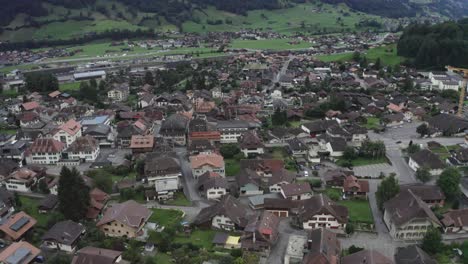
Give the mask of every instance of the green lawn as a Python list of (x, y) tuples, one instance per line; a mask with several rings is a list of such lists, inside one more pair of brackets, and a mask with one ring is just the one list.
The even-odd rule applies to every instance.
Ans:
[(229, 176), (234, 176), (239, 173), (241, 168), (240, 167), (240, 163), (238, 160), (232, 159), (225, 159), (225, 167), (226, 175)]
[(380, 119), (376, 117), (368, 117), (367, 119), (367, 123), (363, 126), (366, 128), (370, 130), (378, 128), (380, 125)]
[(374, 223), (374, 221), (371, 209), (368, 201), (366, 200), (345, 200), (336, 202), (340, 205), (346, 206), (348, 208), (350, 220), (353, 222), (360, 223)]
[(299, 49), (303, 49), (311, 47), (311, 44), (306, 42), (300, 42), (296, 44), (290, 44), (291, 39), (275, 39), (253, 40), (241, 40), (237, 39), (232, 42), (231, 47), (237, 49), (249, 49), (272, 50), (280, 50)]
[(79, 90), (81, 82), (72, 82), (70, 83), (63, 83), (59, 85), (59, 90), (63, 92)]
[(0, 129), (0, 134), (4, 134), (15, 135), (17, 132), (17, 130), (13, 129)]
[(151, 222), (155, 222), (162, 226), (168, 226), (173, 225), (179, 223), (182, 219), (183, 212), (182, 214), (182, 212), (178, 210), (166, 209), (157, 209), (155, 208), (150, 210), (154, 211), (149, 220)]
[(342, 194), (341, 189), (335, 188), (327, 187), (324, 191), (323, 193), (327, 195), (330, 199), (335, 200), (339, 200), (341, 198)]
[(174, 263), (172, 259), (172, 257), (167, 254), (160, 252), (159, 252), (155, 255), (154, 259), (155, 258), (157, 264), (170, 264)]
[(165, 204), (169, 205), (180, 206), (190, 206), (191, 204), (191, 203), (186, 197), (183, 192), (177, 192), (173, 200), (166, 201)]
[(26, 197), (24, 196), (20, 196), (21, 206), (19, 210), (17, 211), (24, 211), (28, 214), (33, 217), (37, 220), (37, 225), (45, 228), (49, 219), (50, 214), (40, 214), (38, 211), (38, 207), (41, 200), (39, 199)]
[(189, 237), (183, 236), (177, 236), (174, 240), (175, 243), (179, 243), (183, 244), (187, 243), (191, 243), (202, 248), (207, 249), (211, 249), (213, 246), (212, 241), (217, 231), (211, 230), (194, 230)]
[(289, 123), (288, 121), (288, 126), (295, 128), (297, 128), (301, 127), (302, 123), (301, 121), (290, 121)]
[(347, 61), (352, 60), (353, 56), (353, 54), (351, 53), (336, 53), (338, 54), (333, 54), (319, 55), (316, 57), (320, 60), (324, 62), (332, 62)]
[(391, 44), (393, 45), (383, 46), (379, 47), (370, 49), (367, 51), (365, 55), (369, 60), (375, 62), (379, 57), (381, 60), (382, 64), (387, 65), (393, 66), (402, 63), (404, 60), (404, 58), (397, 55), (397, 49), (396, 44)]

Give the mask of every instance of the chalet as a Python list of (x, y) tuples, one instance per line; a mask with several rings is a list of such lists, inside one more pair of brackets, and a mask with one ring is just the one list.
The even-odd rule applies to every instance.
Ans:
[(198, 183), (197, 185), (199, 190), (201, 191), (203, 196), (210, 200), (216, 200), (227, 194), (229, 192), (229, 188), (227, 179), (218, 174), (218, 173), (207, 171), (198, 178)]
[(81, 124), (73, 119), (70, 119), (69, 121), (59, 126), (58, 128), (51, 132), (52, 138), (63, 143), (68, 147), (74, 142), (77, 138), (82, 136), (81, 128)]
[(369, 191), (369, 182), (365, 180), (358, 180), (355, 176), (351, 175), (348, 175), (344, 181), (342, 191), (345, 197), (348, 198), (362, 198), (367, 199), (367, 198)]
[(307, 202), (302, 204), (299, 208), (298, 219), (299, 222), (305, 230), (308, 230), (316, 228), (322, 228), (335, 229), (339, 230), (344, 231), (345, 227), (348, 222), (348, 209), (344, 206), (338, 205), (325, 195), (324, 194), (321, 194), (311, 197)]
[(217, 173), (223, 177), (225, 177), (225, 167), (224, 160), (223, 156), (215, 153), (209, 154), (200, 154), (195, 156), (191, 156), (190, 159), (193, 177), (197, 178), (206, 172), (213, 172)]
[(239, 145), (242, 153), (243, 153), (245, 158), (247, 158), (252, 155), (260, 155), (264, 153), (264, 145), (262, 141), (255, 131), (247, 131), (241, 135), (238, 140)]
[(72, 260), (71, 264), (81, 264), (98, 263), (115, 264), (122, 263), (126, 263), (122, 259), (122, 252), (118, 251), (101, 248), (92, 247), (88, 246), (81, 249), (77, 251)]
[(162, 156), (158, 153), (151, 153), (146, 157), (145, 161), (144, 174), (146, 178), (149, 185), (154, 185), (155, 189), (158, 194), (158, 199), (161, 200), (171, 199), (176, 191), (181, 189), (182, 184), (180, 179), (182, 175), (181, 167), (179, 162), (176, 158), (169, 156)]
[(134, 238), (142, 235), (142, 230), (152, 213), (152, 212), (144, 206), (132, 200), (130, 200), (123, 203), (114, 204), (108, 207), (105, 211), (102, 218), (97, 222), (96, 226), (108, 236), (113, 237), (119, 237)]
[(285, 184), (281, 185), (281, 195), (282, 195), (284, 199), (295, 200), (306, 200), (311, 198), (312, 196), (312, 190), (309, 183), (288, 183), (290, 184)]
[(42, 247), (50, 249), (55, 249), (71, 253), (75, 251), (78, 243), (85, 232), (85, 228), (82, 224), (76, 223), (70, 220), (58, 222), (42, 236)]
[(61, 158), (62, 152), (66, 149), (66, 144), (51, 138), (37, 138), (30, 146), (26, 153), (26, 162), (29, 164), (57, 164)]
[(424, 251), (417, 245), (411, 245), (409, 246), (397, 248), (397, 250), (394, 257), (395, 259), (396, 264), (437, 264), (438, 262), (432, 257)]
[(120, 84), (114, 84), (114, 87), (110, 90), (108, 91), (107, 96), (110, 100), (120, 102), (125, 101), (128, 97), (130, 92), (130, 88), (128, 84), (127, 83), (124, 83)]
[(132, 135), (131, 139), (130, 148), (131, 149), (133, 154), (152, 152), (155, 146), (155, 142), (154, 137), (153, 135)]
[(341, 244), (335, 233), (327, 229), (323, 228), (317, 228), (319, 229), (314, 229), (308, 233), (307, 241), (305, 246), (307, 250), (302, 260), (302, 264), (314, 264), (318, 263), (329, 264), (334, 264), (339, 263), (340, 256), (341, 252)]
[(68, 154), (68, 159), (73, 160), (78, 160), (84, 162), (94, 162), (97, 158), (100, 152), (100, 148), (97, 140), (90, 136), (84, 136), (82, 137), (78, 137), (68, 148), (68, 149), (64, 152)]
[(8, 176), (5, 180), (6, 189), (10, 191), (28, 192), (32, 192), (32, 188), (34, 188), (41, 178), (44, 176), (43, 173), (39, 173), (27, 168), (23, 167), (15, 171)]
[(416, 171), (420, 168), (425, 168), (429, 169), (430, 173), (435, 176), (441, 174), (443, 170), (446, 166), (444, 162), (440, 160), (439, 156), (438, 156), (429, 150), (425, 149), (424, 149), (411, 155), (408, 162), (409, 166), (412, 170)]
[(244, 235), (242, 236), (241, 245), (242, 249), (250, 251), (269, 251), (276, 243), (279, 237), (279, 225), (280, 219), (276, 216), (264, 210), (259, 216), (253, 217), (251, 219), (247, 225), (244, 230)]
[(179, 114), (173, 114), (167, 119), (163, 121), (159, 133), (164, 139), (169, 140), (178, 145), (185, 146), (186, 144), (186, 136), (188, 124), (188, 118), (183, 115)]
[(400, 186), (400, 191), (410, 190), (430, 207), (443, 207), (445, 203), (445, 196), (439, 186), (435, 185), (430, 185), (419, 183), (415, 183), (413, 184), (405, 184)]
[(354, 264), (358, 263), (375, 264), (394, 264), (393, 260), (390, 259), (379, 252), (375, 250), (363, 250), (350, 254), (341, 258), (341, 264)]

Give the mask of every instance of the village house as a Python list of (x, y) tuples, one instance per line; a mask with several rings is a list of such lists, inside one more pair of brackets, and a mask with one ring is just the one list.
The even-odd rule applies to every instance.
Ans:
[(186, 136), (188, 124), (188, 118), (181, 114), (174, 114), (170, 116), (170, 117), (163, 121), (159, 133), (164, 139), (172, 141), (173, 143), (181, 146), (185, 146), (187, 142)]
[(229, 192), (229, 188), (227, 179), (219, 174), (215, 172), (208, 171), (198, 177), (198, 183), (197, 185), (203, 196), (210, 200), (218, 200)]
[(129, 200), (123, 203), (119, 203), (108, 206), (105, 211), (102, 218), (98, 221), (96, 225), (106, 236), (115, 237), (119, 237), (134, 238), (143, 235), (143, 228), (153, 212), (144, 206), (132, 200)]
[(107, 96), (111, 101), (121, 102), (126, 100), (128, 97), (130, 92), (130, 88), (128, 84), (126, 83), (122, 83), (124, 84), (114, 84), (114, 87), (110, 90), (108, 91)]
[(314, 264), (318, 263), (331, 264), (335, 264), (339, 263), (340, 256), (341, 252), (341, 244), (337, 237), (336, 233), (333, 232), (325, 228), (318, 228), (314, 229), (308, 233), (307, 241), (305, 241), (306, 254), (304, 256), (302, 260), (302, 264)]
[(48, 138), (37, 138), (30, 146), (26, 153), (26, 162), (29, 164), (57, 164), (61, 158), (62, 153), (66, 147), (65, 143), (63, 143), (54, 139)]
[(209, 154), (201, 154), (194, 156), (190, 156), (190, 160), (192, 171), (193, 177), (197, 179), (198, 177), (206, 172), (213, 172), (217, 173), (223, 177), (225, 177), (225, 165), (223, 156), (215, 153)]
[(323, 228), (334, 229), (344, 231), (347, 223), (348, 223), (348, 209), (344, 206), (338, 205), (325, 195), (324, 194), (320, 194), (312, 197), (307, 202), (302, 204), (299, 208), (298, 221), (305, 230), (309, 230), (317, 228)]
[[(38, 257), (41, 252), (41, 250), (35, 247), (29, 243), (25, 241), (21, 241), (19, 242), (15, 242), (10, 245), (0, 253), (0, 263), (15, 263), (22, 264), (35, 263), (36, 258)], [(18, 258), (18, 256), (22, 256), (19, 261), (21, 262), (15, 262)], [(24, 253), (27, 252), (27, 254)]]
[(384, 203), (384, 221), (388, 228), (390, 234), (394, 239), (403, 240), (421, 240), (430, 227), (435, 227), (437, 228), (441, 226), (440, 222), (426, 203), (423, 201), (409, 189), (400, 192), (397, 196)]
[(252, 251), (258, 251), (262, 252), (271, 250), (271, 249), (276, 243), (279, 237), (279, 223), (280, 219), (276, 216), (264, 210), (259, 216), (253, 217), (251, 219), (247, 225), (244, 230), (244, 234), (241, 240), (241, 248), (245, 250)]
[(172, 199), (175, 192), (181, 189), (181, 181), (182, 173), (180, 165), (177, 159), (173, 157), (167, 156), (162, 156), (157, 153), (152, 153), (147, 156), (145, 161), (144, 174), (150, 186), (155, 186), (155, 189), (158, 195), (158, 199), (161, 200)]
[(255, 131), (247, 131), (241, 135), (238, 140), (241, 152), (243, 153), (245, 158), (247, 158), (252, 155), (260, 155), (264, 153), (264, 145), (262, 141)]
[(92, 247), (88, 246), (77, 251), (72, 260), (71, 264), (79, 264), (100, 263), (113, 264), (124, 263), (122, 257), (122, 252), (118, 251), (101, 248)]
[(350, 175), (349, 174), (344, 181), (342, 191), (345, 197), (349, 199), (350, 198), (358, 198), (367, 199), (369, 191), (369, 182), (365, 180), (360, 180), (355, 177), (356, 176)]
[(37, 224), (37, 220), (22, 211), (8, 217), (0, 226), (0, 230), (3, 234), (3, 238), (9, 241), (18, 241), (25, 236), (27, 232), (33, 228)]
[(224, 144), (229, 143), (238, 143), (238, 139), (242, 136), (242, 134), (250, 129), (248, 122), (239, 120), (231, 120), (227, 121), (218, 121), (217, 125), (217, 129), (221, 134), (221, 136), (220, 143)]
[(194, 224), (198, 226), (210, 227), (216, 229), (220, 229), (228, 231), (243, 230), (247, 225), (249, 221), (248, 208), (242, 204), (232, 196), (226, 195), (219, 201), (215, 204), (207, 208), (203, 208), (194, 220)]
[(439, 186), (435, 185), (431, 185), (419, 183), (412, 184), (408, 184), (400, 185), (400, 191), (410, 190), (430, 207), (443, 207), (445, 204), (445, 196), (443, 192)]
[(441, 221), (443, 225), (444, 232), (447, 234), (464, 234), (468, 235), (468, 209), (460, 209), (456, 210), (453, 210), (449, 211), (443, 215), (443, 217)]
[(52, 138), (63, 143), (68, 147), (74, 142), (77, 138), (82, 136), (81, 128), (81, 124), (73, 119), (70, 119), (69, 121), (59, 126), (58, 128), (51, 132)]
[(423, 149), (411, 155), (408, 162), (409, 166), (412, 170), (416, 171), (421, 168), (425, 168), (429, 169), (429, 171), (433, 176), (440, 175), (446, 166), (443, 161), (440, 160), (440, 158), (429, 150), (425, 149)]
[(110, 200), (111, 196), (98, 188), (94, 187), (89, 193), (89, 196), (90, 202), (86, 215), (86, 219), (94, 220), (99, 216), (109, 200)]
[(71, 253), (75, 251), (76, 247), (82, 236), (85, 232), (85, 228), (82, 224), (76, 223), (70, 220), (65, 220), (67, 221), (58, 222), (42, 236), (42, 247), (50, 249), (55, 249)]
[(143, 153), (152, 152), (155, 146), (155, 140), (153, 135), (132, 135), (130, 145), (130, 149), (132, 150), (132, 154), (138, 154)]
[(82, 162), (94, 162), (97, 158), (100, 152), (100, 147), (97, 140), (90, 136), (84, 136), (76, 139), (68, 148), (65, 152), (68, 156), (68, 160), (78, 160)]
[(38, 173), (30, 169), (24, 167), (15, 171), (8, 176), (5, 180), (6, 189), (10, 191), (28, 192), (32, 192), (32, 188), (34, 188), (41, 178), (44, 176), (43, 173)]
[(424, 251), (417, 245), (409, 245), (411, 246), (401, 247), (397, 248), (397, 250), (394, 257), (396, 264), (437, 264), (438, 262), (432, 257)]
[(354, 264), (358, 263), (375, 264), (394, 264), (393, 260), (389, 258), (377, 251), (372, 249), (373, 250), (367, 250), (365, 249), (345, 256), (341, 258), (341, 264)]
[(284, 199), (295, 200), (306, 200), (311, 198), (313, 193), (309, 183), (305, 182), (301, 183), (293, 183), (285, 184), (281, 185), (281, 195), (282, 195)]

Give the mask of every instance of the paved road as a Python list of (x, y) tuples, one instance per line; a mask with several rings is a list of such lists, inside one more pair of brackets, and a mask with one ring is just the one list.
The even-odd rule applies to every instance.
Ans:
[(285, 256), (290, 235), (300, 235), (307, 236), (307, 231), (295, 229), (290, 226), (290, 219), (286, 219), (282, 218), (280, 222), (279, 229), (279, 237), (278, 241), (271, 251), (266, 263), (271, 264), (282, 264)]
[(197, 189), (196, 188), (197, 183), (196, 179), (193, 178), (191, 167), (187, 157), (187, 150), (184, 148), (177, 148), (176, 151), (182, 168), (184, 191), (184, 193), (189, 200), (193, 202), (201, 201), (202, 199)]

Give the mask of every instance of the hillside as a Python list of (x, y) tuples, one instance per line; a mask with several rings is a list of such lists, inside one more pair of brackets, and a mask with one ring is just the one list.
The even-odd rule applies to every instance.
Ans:
[(0, 10), (0, 41), (52, 40), (77, 38), (97, 34), (114, 29), (134, 31), (139, 30), (153, 30), (165, 32), (172, 30), (189, 32), (230, 31), (242, 29), (251, 29), (270, 30), (285, 34), (300, 32), (312, 34), (367, 30), (387, 30), (396, 28), (401, 22), (393, 18), (400, 16), (412, 16), (417, 13), (433, 17), (445, 16), (452, 13), (457, 16), (468, 13), (468, 3), (456, 3), (462, 1), (448, 0), (291, 0), (193, 0), (187, 1), (175, 0), (54, 0), (21, 0), (6, 2)]

